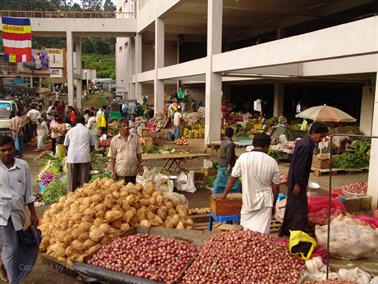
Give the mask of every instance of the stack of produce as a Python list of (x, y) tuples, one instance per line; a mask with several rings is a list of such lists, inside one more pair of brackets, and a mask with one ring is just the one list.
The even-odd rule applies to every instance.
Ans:
[(188, 145), (188, 143), (186, 139), (182, 138), (181, 139), (177, 139), (175, 142), (176, 145)]
[(60, 197), (64, 196), (67, 192), (67, 190), (66, 186), (67, 182), (65, 182), (60, 179), (55, 179), (50, 182), (46, 187), (46, 188), (42, 194), (43, 201), (46, 205), (54, 203), (58, 201)]
[(139, 184), (134, 185), (130, 183), (125, 186), (122, 181), (115, 182), (109, 179), (102, 179), (86, 185), (74, 192), (62, 197), (45, 212), (42, 218), (40, 227), (43, 237), (40, 247), (41, 251), (68, 264), (78, 261), (83, 261), (84, 257), (98, 249), (101, 244), (105, 244), (120, 235), (131, 227), (138, 226), (152, 226), (181, 229), (192, 228), (193, 222), (189, 217), (187, 206), (163, 194), (151, 183), (147, 183), (144, 187)]
[(38, 155), (35, 159), (35, 160), (36, 165), (43, 166), (41, 165), (46, 165), (46, 164), (49, 160), (53, 159), (53, 154), (52, 152), (47, 150), (48, 151), (44, 151)]
[(47, 172), (52, 174), (59, 175), (63, 173), (63, 162), (61, 159), (55, 158), (53, 159), (48, 160), (47, 164), (45, 165), (41, 171), (39, 176), (39, 180), (41, 180), (42, 175)]
[(168, 118), (167, 117), (164, 113), (158, 113), (154, 115), (154, 116), (150, 121), (154, 126), (154, 131), (158, 131), (166, 125), (167, 123)]
[(188, 139), (195, 138), (204, 138), (205, 130), (203, 125), (199, 124), (195, 124), (195, 125), (188, 126), (184, 128), (183, 136)]
[(363, 196), (367, 194), (367, 190), (368, 184), (367, 182), (356, 182), (346, 185), (342, 186), (342, 188), (341, 188), (344, 194), (351, 195)]
[(192, 215), (201, 215), (210, 214), (210, 209), (209, 207), (205, 207), (203, 208), (195, 208), (189, 209), (189, 214)]
[(132, 235), (119, 238), (104, 246), (89, 259), (88, 263), (111, 270), (149, 279), (165, 283), (176, 283), (179, 275), (188, 263), (197, 253), (197, 246), (184, 241), (168, 240), (159, 236), (137, 235)]
[(336, 157), (332, 165), (335, 168), (347, 169), (351, 169), (364, 168), (369, 166), (369, 157), (368, 152), (370, 148), (370, 142), (368, 141), (361, 141), (355, 140), (357, 141), (353, 141), (352, 146), (355, 149), (351, 152), (346, 152)]
[(213, 235), (200, 251), (198, 256), (186, 272), (182, 283), (287, 283), (297, 283), (299, 277), (304, 265), (303, 261), (290, 255), (287, 249), (277, 244), (274, 239), (251, 231), (234, 231)]
[(40, 175), (39, 182), (44, 185), (47, 185), (48, 184), (55, 179), (59, 178), (59, 176), (55, 174), (48, 172), (42, 172)]

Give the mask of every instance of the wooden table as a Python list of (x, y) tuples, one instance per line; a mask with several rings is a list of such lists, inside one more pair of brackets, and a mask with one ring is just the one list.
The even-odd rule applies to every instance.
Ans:
[(196, 153), (190, 154), (143, 154), (142, 156), (142, 160), (145, 161), (149, 161), (166, 160), (163, 166), (162, 170), (170, 170), (174, 168), (174, 166), (178, 169), (182, 171), (186, 169), (187, 168), (186, 164), (186, 160), (188, 159), (203, 158), (208, 158), (212, 155), (204, 153)]

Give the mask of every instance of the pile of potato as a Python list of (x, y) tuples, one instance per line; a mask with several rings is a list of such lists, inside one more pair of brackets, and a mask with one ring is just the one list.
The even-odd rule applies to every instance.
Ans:
[(62, 197), (45, 212), (41, 220), (40, 228), (43, 238), (40, 246), (40, 250), (57, 259), (70, 265), (74, 262), (82, 262), (86, 256), (94, 252), (102, 245), (121, 235), (122, 233), (135, 226), (152, 226), (181, 229), (192, 228), (194, 222), (190, 219), (187, 206), (171, 199), (156, 189), (153, 183), (147, 183), (144, 187), (139, 184), (132, 184), (124, 185), (123, 181), (114, 182), (110, 179), (102, 179), (86, 185), (74, 192)]

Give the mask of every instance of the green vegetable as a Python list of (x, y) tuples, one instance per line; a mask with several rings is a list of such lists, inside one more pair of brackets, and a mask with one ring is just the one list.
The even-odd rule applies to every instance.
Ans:
[(53, 180), (47, 185), (45, 190), (42, 195), (43, 200), (45, 204), (51, 204), (57, 202), (61, 196), (65, 195), (67, 192), (66, 184), (64, 183), (60, 180)]
[(143, 146), (143, 153), (150, 154), (158, 153), (159, 152), (159, 148), (155, 146)]
[(370, 141), (363, 141), (357, 140), (352, 143), (352, 147), (354, 147), (354, 151), (350, 152), (346, 152), (335, 158), (335, 160), (332, 165), (332, 167), (341, 169), (364, 168), (369, 166), (369, 157), (367, 153), (370, 148)]
[(279, 158), (278, 151), (270, 149), (269, 150), (267, 154), (273, 158), (277, 160)]
[(167, 145), (165, 145), (160, 148), (162, 151), (171, 151), (173, 148)]
[(204, 185), (206, 185), (208, 187), (212, 188), (216, 178), (216, 176), (208, 176), (204, 181)]

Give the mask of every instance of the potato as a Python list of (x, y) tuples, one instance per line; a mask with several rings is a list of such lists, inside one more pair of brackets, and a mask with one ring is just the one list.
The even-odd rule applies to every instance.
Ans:
[(111, 226), (116, 229), (121, 229), (122, 224), (123, 224), (122, 220), (118, 220), (116, 221), (111, 223)]
[(77, 252), (81, 252), (83, 249), (83, 244), (78, 240), (74, 240), (73, 242), (72, 240), (71, 247), (73, 247)]
[(95, 246), (97, 243), (90, 239), (88, 239), (84, 241), (83, 245), (86, 250), (91, 247)]
[(183, 222), (180, 221), (176, 227), (176, 229), (184, 229), (184, 225)]
[(127, 223), (123, 223), (121, 226), (120, 230), (123, 232), (129, 230), (130, 229), (130, 225)]
[(90, 225), (92, 224), (88, 222), (84, 222), (79, 225), (79, 229), (82, 233), (84, 232), (88, 232), (92, 225)]
[(100, 241), (104, 236), (105, 235), (104, 232), (97, 228), (96, 228), (92, 230), (91, 230), (89, 234), (90, 239), (96, 242)]
[(147, 227), (151, 227), (151, 223), (147, 220), (145, 219), (141, 221), (139, 225), (142, 226)]
[(130, 223), (131, 220), (134, 216), (135, 215), (133, 211), (131, 210), (129, 210), (125, 212), (123, 217), (123, 221), (127, 223)]
[(168, 209), (173, 208), (174, 208), (174, 205), (172, 201), (167, 201), (166, 200), (165, 205)]
[(163, 220), (165, 220), (167, 216), (167, 208), (165, 207), (160, 207), (157, 211), (157, 215)]
[(123, 213), (121, 211), (114, 210), (106, 212), (105, 216), (105, 220), (107, 220), (109, 222), (113, 222), (117, 220), (122, 218), (123, 217)]
[(89, 239), (89, 234), (90, 233), (86, 232), (84, 233), (83, 233), (78, 236), (78, 240), (81, 242), (83, 242)]

